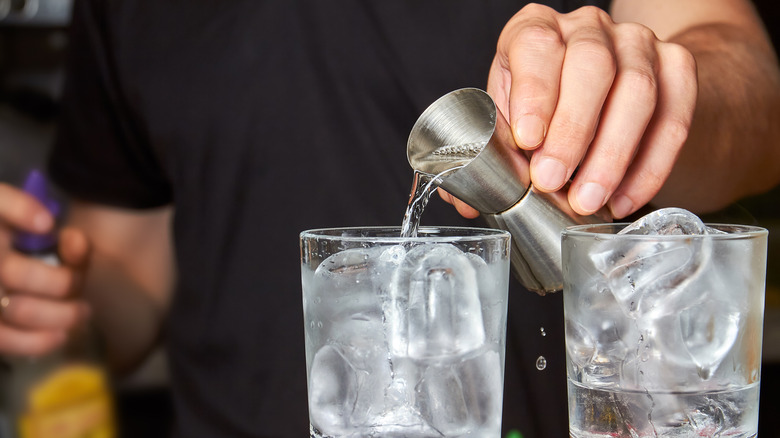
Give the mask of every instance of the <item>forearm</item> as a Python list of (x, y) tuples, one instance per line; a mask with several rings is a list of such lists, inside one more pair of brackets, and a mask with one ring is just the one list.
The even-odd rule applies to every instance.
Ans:
[(84, 290), (85, 295), (92, 307), (93, 321), (98, 331), (108, 363), (115, 372), (124, 374), (136, 368), (159, 343), (162, 323), (165, 313), (163, 304), (155, 300), (121, 267), (99, 256), (92, 259)]
[(69, 219), (70, 224), (83, 230), (92, 244), (88, 271), (83, 293), (93, 307), (93, 319), (105, 345), (107, 358), (112, 368), (121, 373), (129, 371), (139, 364), (158, 343), (162, 324), (167, 309), (175, 274), (175, 267), (171, 250), (169, 226), (171, 211), (162, 210), (140, 213), (91, 205), (76, 202)]
[(765, 191), (777, 184), (780, 177), (780, 73), (774, 52), (760, 28), (749, 29), (735, 24), (716, 23), (697, 26), (671, 37), (669, 41), (681, 44), (691, 51), (696, 59), (699, 81), (699, 91), (696, 110), (689, 136), (672, 173), (653, 203), (659, 206), (678, 205), (700, 212), (710, 212), (722, 208), (743, 197)]

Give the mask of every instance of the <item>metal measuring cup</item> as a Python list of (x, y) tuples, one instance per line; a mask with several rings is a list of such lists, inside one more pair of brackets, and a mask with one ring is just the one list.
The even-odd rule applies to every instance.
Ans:
[(510, 231), (512, 238), (512, 272), (525, 287), (542, 295), (563, 289), (561, 246), (561, 231), (569, 225), (608, 222), (607, 216), (581, 216), (571, 210), (563, 190), (550, 194), (538, 192), (531, 184), (529, 160), (515, 144), (509, 124), (486, 92), (476, 88), (465, 88), (450, 92), (434, 102), (420, 116), (411, 131), (407, 145), (408, 160), (413, 169), (432, 175), (446, 173), (435, 180), (439, 186), (479, 211), (490, 226)]

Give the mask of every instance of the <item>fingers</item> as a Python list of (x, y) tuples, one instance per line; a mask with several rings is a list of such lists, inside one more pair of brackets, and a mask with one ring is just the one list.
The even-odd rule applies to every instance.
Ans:
[(468, 219), (474, 219), (480, 215), (479, 211), (478, 211), (464, 202), (457, 198), (440, 188), (437, 191), (442, 199), (447, 202), (453, 205), (456, 209), (460, 215)]
[(90, 315), (89, 307), (84, 301), (71, 298), (79, 286), (89, 255), (89, 247), (86, 237), (79, 231), (72, 229), (62, 231), (59, 244), (62, 266), (53, 266), (35, 258), (14, 251), (10, 246), (12, 230), (23, 230), (35, 233), (48, 233), (54, 225), (54, 219), (45, 207), (32, 197), (13, 187), (0, 183), (0, 222), (8, 226), (0, 234), (2, 249), (0, 253), (0, 354), (24, 356), (36, 356), (47, 353), (62, 345), (68, 332), (84, 322)]
[(48, 353), (62, 345), (65, 341), (67, 334), (63, 331), (34, 331), (22, 330), (2, 324), (0, 324), (0, 344), (3, 354), (17, 356), (39, 356)]
[(656, 53), (657, 40), (649, 29), (635, 24), (626, 24), (614, 29), (614, 48), (618, 63), (616, 76), (602, 111), (596, 135), (588, 148), (587, 153), (579, 168), (568, 194), (570, 204), (577, 213), (585, 215), (594, 213), (604, 206), (620, 183), (633, 158), (648, 124), (656, 109), (657, 95), (657, 75), (658, 65)]
[(59, 253), (63, 264), (76, 269), (84, 268), (87, 263), (91, 249), (88, 240), (82, 231), (74, 228), (65, 228), (60, 232), (59, 245)]
[(596, 132), (602, 108), (612, 85), (616, 70), (615, 52), (610, 35), (602, 29), (606, 26), (603, 21), (610, 19), (604, 14), (594, 13), (573, 14), (561, 23), (566, 49), (564, 61), (561, 67), (561, 76), (557, 104), (544, 145), (535, 152), (531, 160), (531, 179), (536, 187), (542, 191), (556, 191), (564, 186), (584, 156)]
[(66, 331), (83, 322), (89, 315), (90, 311), (86, 302), (79, 300), (51, 300), (31, 295), (17, 294), (5, 295), (6, 303), (0, 316), (1, 324), (28, 331)]
[(652, 200), (666, 180), (687, 137), (696, 100), (696, 69), (692, 55), (680, 46), (659, 41), (650, 29), (635, 23), (614, 23), (605, 11), (587, 6), (568, 14), (559, 14), (545, 6), (529, 5), (509, 21), (499, 40), (498, 49), (490, 74), (488, 90), (503, 113), (508, 115), (518, 147), (533, 151), (530, 163), (531, 182), (539, 191), (550, 192), (562, 189), (577, 169), (568, 193), (569, 202), (575, 211), (584, 215), (591, 214), (608, 205), (613, 215), (621, 219)]
[(553, 9), (538, 5), (528, 5), (513, 19), (518, 25), (508, 26), (509, 30), (502, 35), (499, 41), (495, 67), (505, 72), (500, 85), (510, 90), (508, 104), (501, 101), (503, 114), (507, 114), (517, 145), (525, 149), (534, 149), (542, 143), (555, 110), (561, 73), (560, 67), (564, 60), (566, 49)]
[(640, 143), (638, 152), (609, 203), (609, 208), (617, 219), (632, 213), (652, 199), (656, 195), (671, 172), (675, 162), (688, 136), (693, 117), (698, 91), (696, 64), (692, 54), (681, 46), (669, 43), (658, 43), (659, 76), (658, 101), (657, 107)]
[(79, 288), (84, 267), (88, 258), (89, 246), (84, 234), (74, 229), (66, 229), (61, 233), (59, 246), (63, 265), (53, 266), (35, 258), (12, 251), (7, 252), (0, 260), (0, 297), (0, 351), (4, 354), (34, 356), (49, 352), (61, 345), (65, 338), (65, 334), (85, 322), (91, 316), (88, 304), (83, 300), (71, 298), (75, 291)]
[(52, 298), (64, 298), (68, 296), (73, 287), (75, 279), (74, 272), (69, 268), (62, 266), (51, 266), (39, 260), (14, 252), (8, 252), (0, 264), (0, 283), (4, 289), (18, 293), (27, 293)]
[(47, 209), (42, 205), (33, 197), (16, 188), (0, 182), (0, 222), (5, 222), (15, 228), (30, 232), (41, 233), (45, 233), (49, 231), (54, 223), (54, 219)]

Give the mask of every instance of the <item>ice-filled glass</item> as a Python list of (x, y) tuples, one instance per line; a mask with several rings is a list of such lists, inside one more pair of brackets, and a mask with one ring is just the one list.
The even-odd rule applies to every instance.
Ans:
[(652, 215), (650, 223), (577, 226), (564, 230), (562, 242), (564, 281), (564, 299), (570, 437), (753, 437), (757, 434), (767, 243), (767, 231), (758, 227), (727, 225), (708, 225), (685, 218), (657, 225), (651, 222), (662, 219), (660, 215)]
[(400, 238), (400, 228), (348, 228), (305, 231), (300, 235), (309, 410), (311, 437), (500, 437), (510, 248), (508, 233), (496, 230), (469, 228), (424, 228), (419, 229), (416, 237)]

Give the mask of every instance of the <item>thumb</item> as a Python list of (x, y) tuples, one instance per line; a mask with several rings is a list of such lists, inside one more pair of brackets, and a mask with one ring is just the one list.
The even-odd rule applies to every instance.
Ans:
[(66, 227), (60, 232), (59, 247), (60, 258), (65, 265), (78, 269), (85, 268), (88, 262), (91, 251), (91, 246), (87, 237), (84, 232), (78, 229), (70, 227)]

